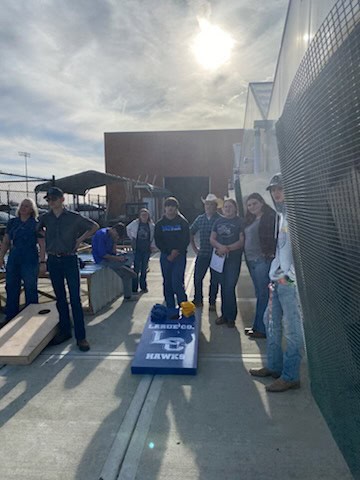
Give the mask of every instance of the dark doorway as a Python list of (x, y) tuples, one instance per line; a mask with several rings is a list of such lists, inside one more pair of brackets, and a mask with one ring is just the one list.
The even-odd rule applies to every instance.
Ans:
[(180, 211), (187, 219), (191, 224), (196, 217), (204, 211), (201, 197), (206, 197), (209, 192), (209, 177), (164, 177), (164, 187), (170, 191), (178, 200), (180, 204)]

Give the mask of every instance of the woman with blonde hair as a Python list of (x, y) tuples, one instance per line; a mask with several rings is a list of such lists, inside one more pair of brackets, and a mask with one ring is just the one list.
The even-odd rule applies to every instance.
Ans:
[(221, 286), (221, 315), (214, 321), (218, 325), (226, 324), (230, 328), (234, 328), (237, 315), (236, 287), (240, 273), (242, 256), (244, 241), (244, 220), (238, 216), (238, 205), (234, 199), (229, 198), (224, 201), (223, 212), (223, 216), (214, 223), (210, 239), (210, 243), (214, 248), (219, 256), (224, 257), (223, 269), (221, 273), (215, 273)]
[[(38, 211), (34, 201), (29, 198), (25, 198), (20, 204), (16, 214), (16, 218), (10, 219), (7, 225), (6, 231), (0, 249), (0, 267), (4, 267), (4, 256), (10, 248), (10, 251), (6, 266), (6, 290), (7, 294), (6, 311), (6, 322), (9, 321), (19, 313), (19, 300), (22, 281), (24, 285), (26, 305), (33, 303), (38, 303), (38, 298), (37, 283), (39, 268), (38, 236), (37, 231), (38, 215)], [(40, 249), (44, 248), (43, 243), (40, 243)]]
[(150, 255), (152, 250), (155, 250), (154, 233), (155, 226), (151, 218), (149, 210), (145, 208), (142, 208), (139, 213), (139, 217), (130, 223), (126, 228), (127, 234), (131, 241), (134, 253), (134, 270), (137, 275), (132, 282), (132, 289), (133, 293), (138, 292), (138, 288), (140, 283), (140, 288), (143, 293), (148, 293), (146, 277)]

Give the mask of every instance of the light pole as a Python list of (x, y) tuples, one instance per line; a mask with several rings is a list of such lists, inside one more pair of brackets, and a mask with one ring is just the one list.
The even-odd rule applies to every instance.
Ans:
[(26, 194), (28, 198), (28, 177), (27, 162), (27, 158), (31, 157), (31, 154), (27, 152), (18, 152), (19, 156), (23, 156), (25, 159), (25, 167), (26, 185)]

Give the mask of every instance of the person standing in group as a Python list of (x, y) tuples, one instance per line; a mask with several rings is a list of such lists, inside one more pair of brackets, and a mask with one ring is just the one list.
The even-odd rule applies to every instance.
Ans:
[[(210, 265), (211, 257), (213, 248), (210, 244), (210, 237), (213, 225), (221, 216), (217, 211), (219, 204), (219, 200), (214, 194), (209, 193), (205, 199), (201, 199), (204, 205), (205, 213), (198, 216), (190, 227), (190, 239), (192, 247), (197, 256), (196, 257), (194, 275), (194, 298), (193, 303), (198, 307), (203, 307), (203, 280)], [(218, 291), (218, 281), (210, 268), (209, 306), (209, 311), (216, 311), (216, 299)], [(199, 232), (199, 249), (196, 244), (194, 236)]]
[(251, 338), (266, 338), (266, 331), (263, 319), (268, 302), (269, 294), (269, 271), (271, 263), (275, 255), (276, 243), (276, 234), (275, 229), (276, 217), (276, 213), (265, 201), (259, 193), (252, 193), (247, 197), (246, 204), (245, 227), (245, 238), (244, 251), (247, 265), (254, 285), (257, 302), (255, 316), (252, 328), (245, 329), (245, 333)]
[(238, 207), (236, 201), (232, 199), (226, 199), (224, 202), (223, 212), (224, 216), (216, 221), (213, 227), (210, 239), (210, 243), (216, 250), (217, 254), (225, 257), (222, 273), (214, 272), (221, 286), (221, 316), (217, 318), (215, 322), (217, 325), (226, 324), (230, 328), (234, 328), (237, 314), (236, 288), (241, 268), (242, 253), (244, 244), (244, 220), (238, 216)]
[[(280, 215), (278, 236), (275, 257), (271, 264), (269, 276), (271, 281), (268, 314), (263, 318), (268, 321), (266, 326), (267, 336), (267, 366), (259, 369), (250, 369), (250, 374), (259, 377), (265, 377), (270, 376), (277, 379), (265, 388), (270, 392), (281, 392), (291, 389), (296, 389), (300, 387), (300, 368), (303, 345), (303, 331), (296, 285), (296, 279), (289, 232), (285, 199), (281, 173), (272, 176), (268, 187), (277, 211)], [(285, 339), (285, 345), (283, 350), (283, 335)]]
[(175, 308), (175, 294), (176, 296), (178, 305), (187, 300), (187, 296), (185, 292), (184, 279), (186, 264), (186, 254), (190, 239), (189, 225), (187, 220), (179, 212), (179, 201), (174, 197), (168, 197), (164, 202), (165, 213), (161, 219), (156, 223), (154, 236), (156, 245), (160, 252), (160, 261), (163, 279), (163, 288), (166, 304), (168, 308)]
[(151, 252), (155, 249), (154, 234), (155, 226), (150, 216), (150, 212), (146, 208), (142, 208), (139, 213), (139, 218), (134, 220), (126, 226), (126, 231), (129, 238), (131, 240), (134, 253), (134, 270), (137, 275), (132, 281), (132, 292), (137, 294), (139, 285), (142, 293), (147, 293), (148, 291), (146, 277)]
[(126, 252), (117, 252), (116, 244), (122, 239), (124, 239), (126, 230), (124, 223), (117, 223), (114, 226), (100, 229), (95, 234), (92, 240), (92, 252), (95, 263), (100, 264), (114, 271), (123, 281), (124, 297), (125, 301), (133, 301), (138, 299), (138, 297), (132, 295), (132, 280), (138, 276), (131, 267), (133, 260), (133, 255), (129, 256)]
[[(65, 278), (69, 292), (76, 340), (80, 351), (88, 351), (90, 346), (86, 338), (84, 319), (80, 295), (80, 281), (79, 260), (76, 252), (81, 243), (92, 235), (99, 227), (97, 223), (80, 215), (79, 213), (71, 211), (64, 207), (64, 193), (59, 187), (50, 187), (45, 198), (49, 205), (50, 211), (41, 216), (39, 222), (39, 234), (45, 238), (47, 257), (47, 267), (55, 294), (57, 303), (56, 303), (59, 314), (59, 331), (52, 341), (52, 345), (60, 344), (72, 337), (69, 309), (66, 296), (65, 283)], [(45, 273), (46, 269), (45, 257), (40, 257), (40, 272)]]
[(38, 303), (38, 292), (37, 288), (39, 268), (39, 258), (38, 243), (40, 248), (40, 253), (43, 258), (44, 242), (38, 242), (38, 234), (37, 230), (38, 218), (38, 211), (33, 199), (26, 198), (21, 203), (16, 213), (16, 217), (9, 220), (0, 250), (0, 267), (4, 267), (4, 258), (6, 253), (10, 249), (6, 267), (6, 291), (7, 295), (5, 324), (19, 313), (19, 300), (21, 288), (21, 281), (24, 285), (26, 306), (30, 304)]

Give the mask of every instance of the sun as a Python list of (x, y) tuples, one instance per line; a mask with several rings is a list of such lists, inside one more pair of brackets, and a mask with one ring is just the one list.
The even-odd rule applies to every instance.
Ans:
[(215, 70), (230, 59), (232, 49), (235, 43), (231, 35), (227, 33), (219, 27), (211, 24), (211, 23), (204, 19), (199, 19), (200, 31), (198, 35), (195, 38), (191, 48), (198, 62), (205, 68), (209, 70)]

